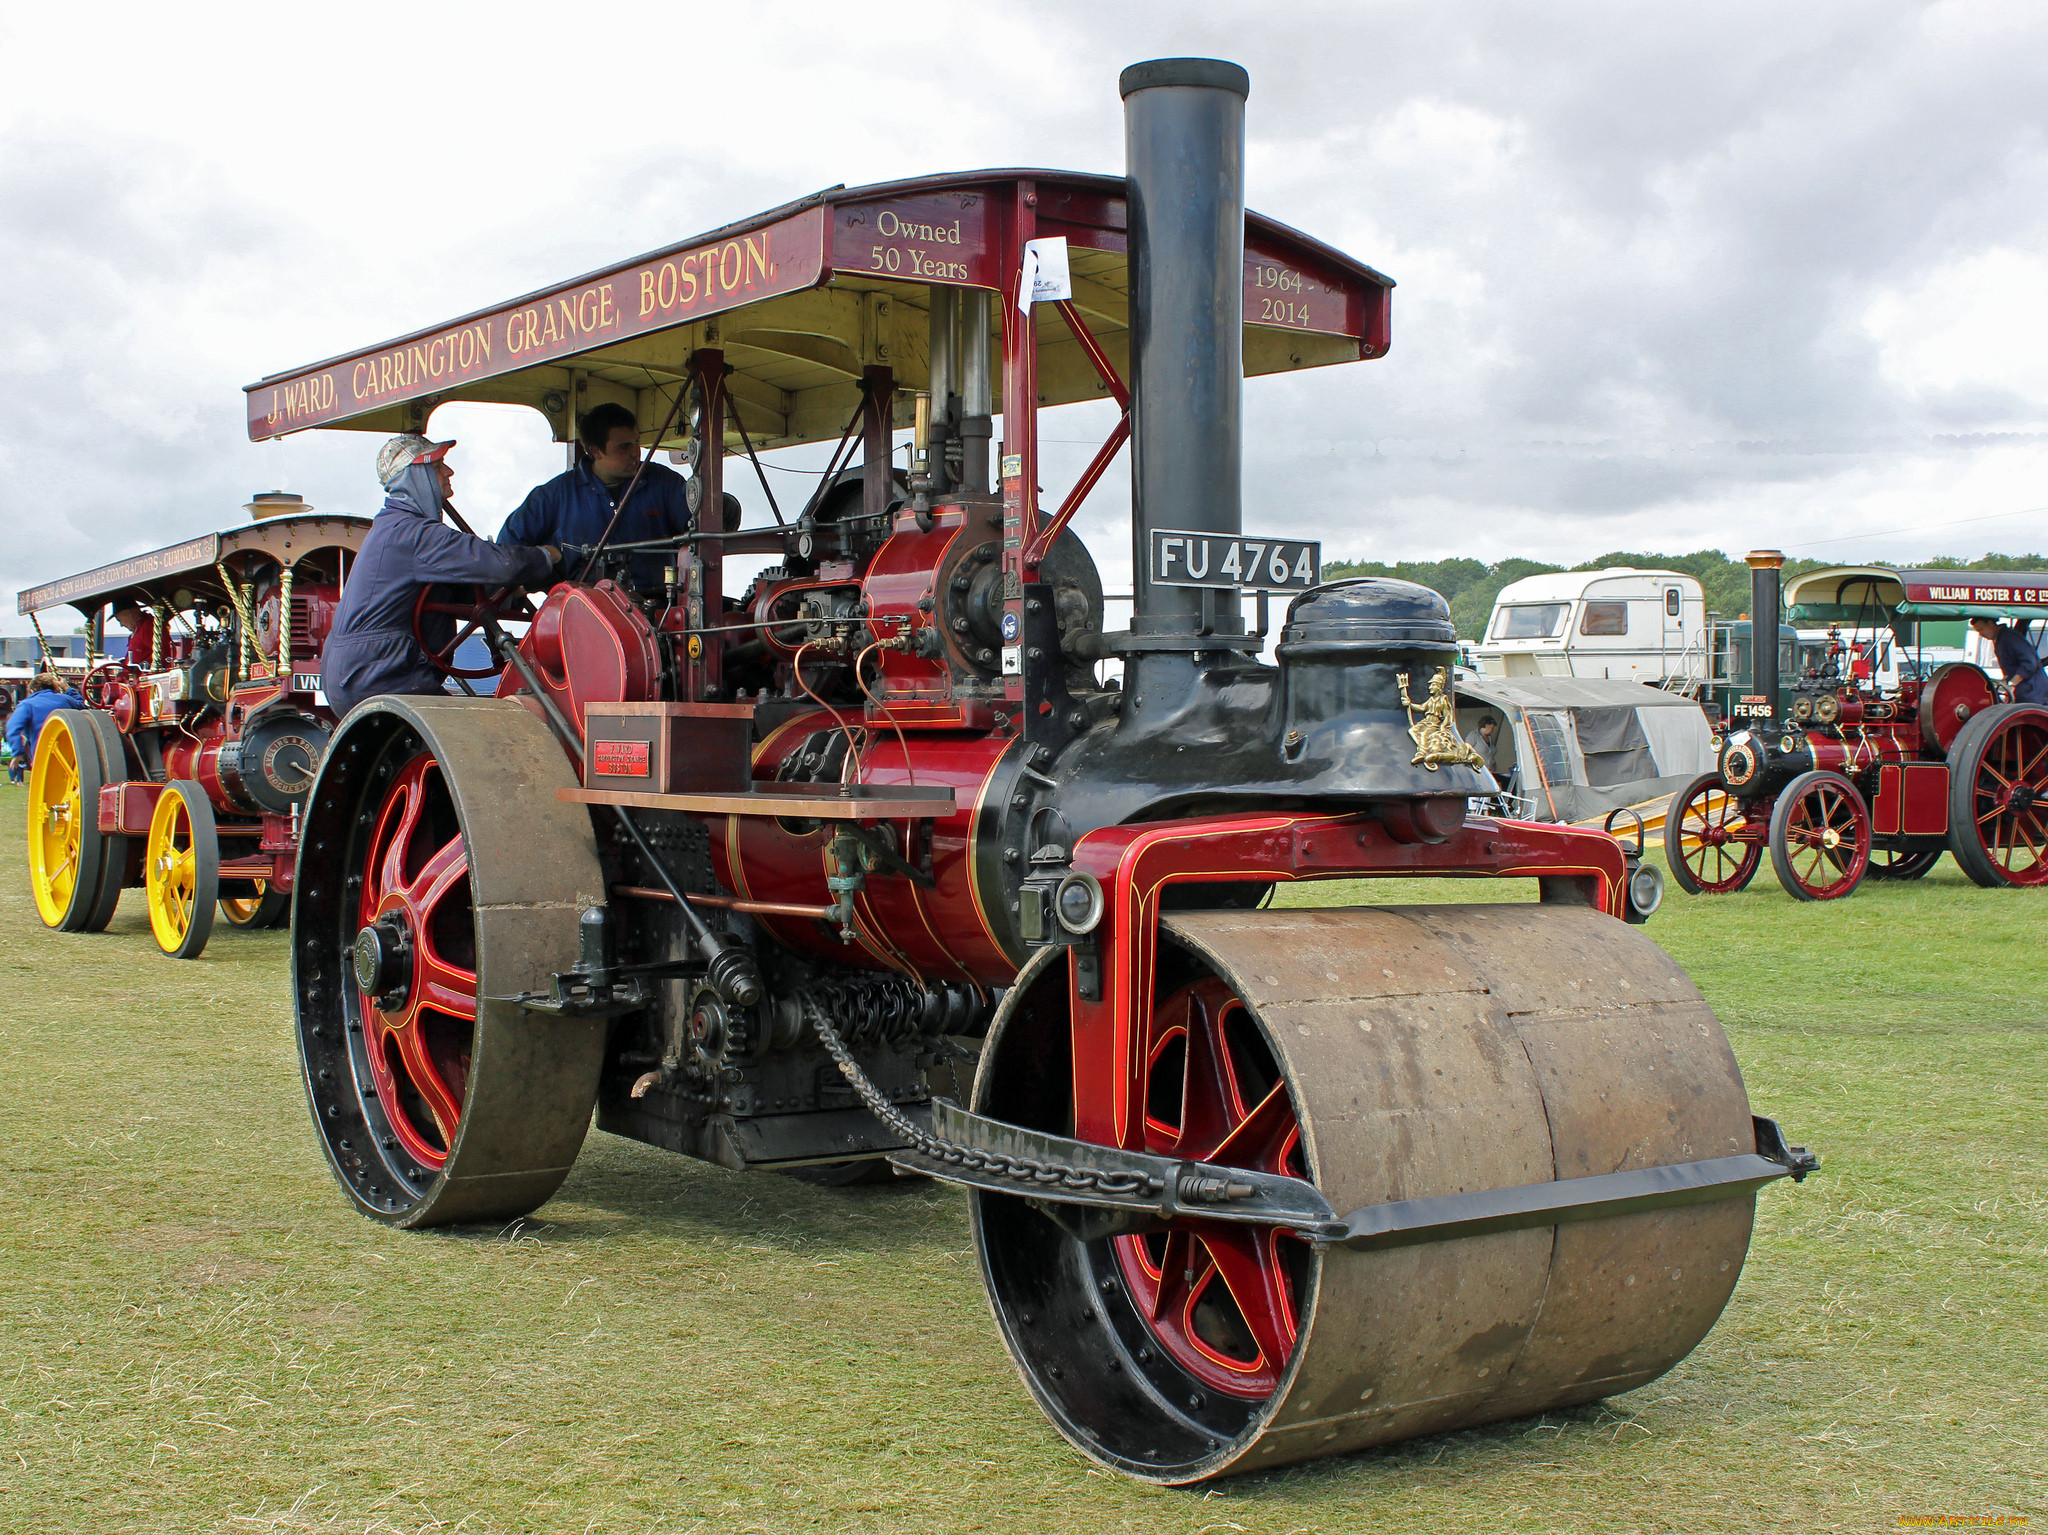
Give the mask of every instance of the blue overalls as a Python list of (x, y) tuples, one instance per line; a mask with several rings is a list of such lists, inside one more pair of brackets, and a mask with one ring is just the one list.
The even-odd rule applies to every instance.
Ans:
[[(471, 583), (489, 587), (538, 587), (546, 584), (552, 566), (539, 548), (502, 547), (444, 524), (439, 514), (440, 495), (431, 465), (414, 464), (391, 489), (350, 570), (332, 630), (322, 652), (322, 686), (330, 706), (341, 715), (363, 699), (382, 694), (431, 694), (445, 692), (445, 675), (431, 665), (413, 633), (413, 614), (421, 588), (437, 583)], [(453, 638), (457, 622), (449, 615), (424, 614), (420, 632), (439, 650)]]
[[(584, 462), (577, 467), (534, 488), (522, 504), (507, 518), (496, 537), (499, 544), (595, 546), (613, 519), (615, 495)], [(692, 530), (687, 497), (688, 480), (671, 469), (650, 461), (641, 468), (640, 478), (609, 542), (618, 545), (679, 536)], [(679, 554), (652, 553), (632, 556), (630, 570), (634, 587), (654, 591), (662, 582), (664, 568), (678, 564)]]

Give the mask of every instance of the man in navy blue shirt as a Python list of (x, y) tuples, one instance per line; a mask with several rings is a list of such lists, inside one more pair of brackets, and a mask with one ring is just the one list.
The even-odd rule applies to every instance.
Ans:
[(2044, 673), (2042, 658), (2023, 633), (1991, 616), (1978, 616), (1969, 620), (1970, 626), (1979, 636), (1992, 644), (1998, 664), (2009, 686), (2014, 701), (2048, 705), (2048, 673)]
[(20, 783), (24, 769), (32, 762), (34, 746), (49, 715), (62, 709), (83, 709), (85, 704), (77, 689), (65, 689), (59, 677), (51, 671), (43, 671), (34, 679), (32, 692), (12, 711), (5, 724), (5, 739), (12, 753), (10, 781)]
[[(466, 583), (491, 588), (545, 586), (559, 557), (556, 548), (504, 548), (443, 522), (454, 475), (444, 459), (453, 442), (434, 443), (412, 433), (388, 441), (379, 453), (378, 474), (388, 493), (351, 568), (322, 657), (322, 687), (331, 708), (341, 715), (365, 698), (387, 694), (436, 694), (445, 691), (445, 674), (431, 663), (414, 630), (414, 613), (421, 590), (438, 583)], [(427, 613), (419, 627), (429, 646), (445, 649), (455, 635), (454, 617)]]
[[(624, 545), (680, 536), (692, 530), (687, 480), (668, 467), (649, 461), (644, 466), (636, 416), (623, 405), (608, 401), (594, 407), (578, 420), (578, 436), (584, 452), (577, 466), (533, 489), (523, 503), (507, 518), (496, 538), (501, 545), (594, 546), (601, 540), (629, 486), (632, 494), (612, 533), (610, 545)], [(665, 568), (678, 565), (680, 553), (654, 552), (631, 559), (633, 585), (647, 591), (660, 587)]]

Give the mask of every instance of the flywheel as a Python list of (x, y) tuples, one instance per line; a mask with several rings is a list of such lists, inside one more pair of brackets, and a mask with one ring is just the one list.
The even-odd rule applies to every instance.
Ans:
[(510, 1218), (540, 1206), (564, 1180), (585, 1136), (597, 1090), (606, 1023), (526, 1013), (513, 998), (548, 985), (550, 971), (576, 955), (579, 914), (604, 896), (589, 813), (554, 797), (575, 778), (546, 726), (512, 700), (383, 697), (352, 711), (325, 759), (309, 800), (297, 869), (292, 938), (297, 1029), (308, 1098), (323, 1148), (338, 1180), (362, 1213), (403, 1227)]
[[(1163, 915), (1150, 1020), (1128, 1051), (1134, 1077), (1126, 1149), (1312, 1179), (1336, 1211), (1752, 1152), (1756, 1137), (1740, 1075), (1717, 1020), (1690, 980), (1641, 930), (1582, 907), (1459, 905)], [(1162, 1229), (1085, 1239), (1025, 1197), (976, 1192), (974, 1229), (985, 1282), (1008, 1348), (1039, 1403), (1070, 1442), (1106, 1466), (1148, 1481), (1186, 1483), (1577, 1404), (1638, 1388), (1667, 1371), (1703, 1339), (1728, 1301), (1748, 1247), (1754, 1196), (1380, 1250), (1314, 1246), (1288, 1231), (1179, 1215)], [(1065, 953), (1037, 955), (999, 1009), (976, 1082), (976, 1112), (1060, 1135), (1077, 1132)]]

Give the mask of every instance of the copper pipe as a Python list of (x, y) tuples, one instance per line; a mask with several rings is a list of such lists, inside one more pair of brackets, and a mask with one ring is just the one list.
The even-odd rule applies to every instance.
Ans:
[[(726, 896), (691, 894), (690, 899), (692, 905), (751, 914), (829, 920), (834, 917), (835, 909), (831, 907), (755, 901)], [(611, 888), (616, 895), (673, 902), (676, 898), (666, 890), (628, 885), (615, 885)]]

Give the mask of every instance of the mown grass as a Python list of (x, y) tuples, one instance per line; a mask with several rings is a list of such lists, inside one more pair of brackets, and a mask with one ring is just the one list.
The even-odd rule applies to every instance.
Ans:
[[(2048, 900), (1972, 888), (1950, 864), (1913, 887), (1869, 886), (1842, 906), (1794, 905), (1765, 877), (1740, 897), (1671, 900), (1652, 928), (1719, 1007), (1759, 1107), (1826, 1156), (1823, 1175), (1765, 1193), (1749, 1269), (1718, 1329), (1682, 1367), (1646, 1389), (1601, 1405), (1186, 1492), (1145, 1490), (1092, 1470), (1043, 1424), (1005, 1359), (980, 1297), (960, 1197), (928, 1183), (830, 1193), (767, 1175), (735, 1175), (595, 1133), (559, 1199), (507, 1229), (392, 1234), (345, 1209), (308, 1133), (289, 1031), (284, 935), (221, 932), (198, 963), (160, 959), (132, 895), (105, 936), (69, 937), (43, 931), (25, 894), (18, 790), (0, 794), (0, 1528), (57, 1531), (653, 1531), (1332, 1532), (1370, 1529), (1676, 1531), (1891, 1529), (1910, 1514), (2043, 1514), (2048, 1297), (2047, 1009), (2040, 974)], [(1514, 891), (1406, 884), (1289, 892), (1295, 900), (1486, 898)]]

